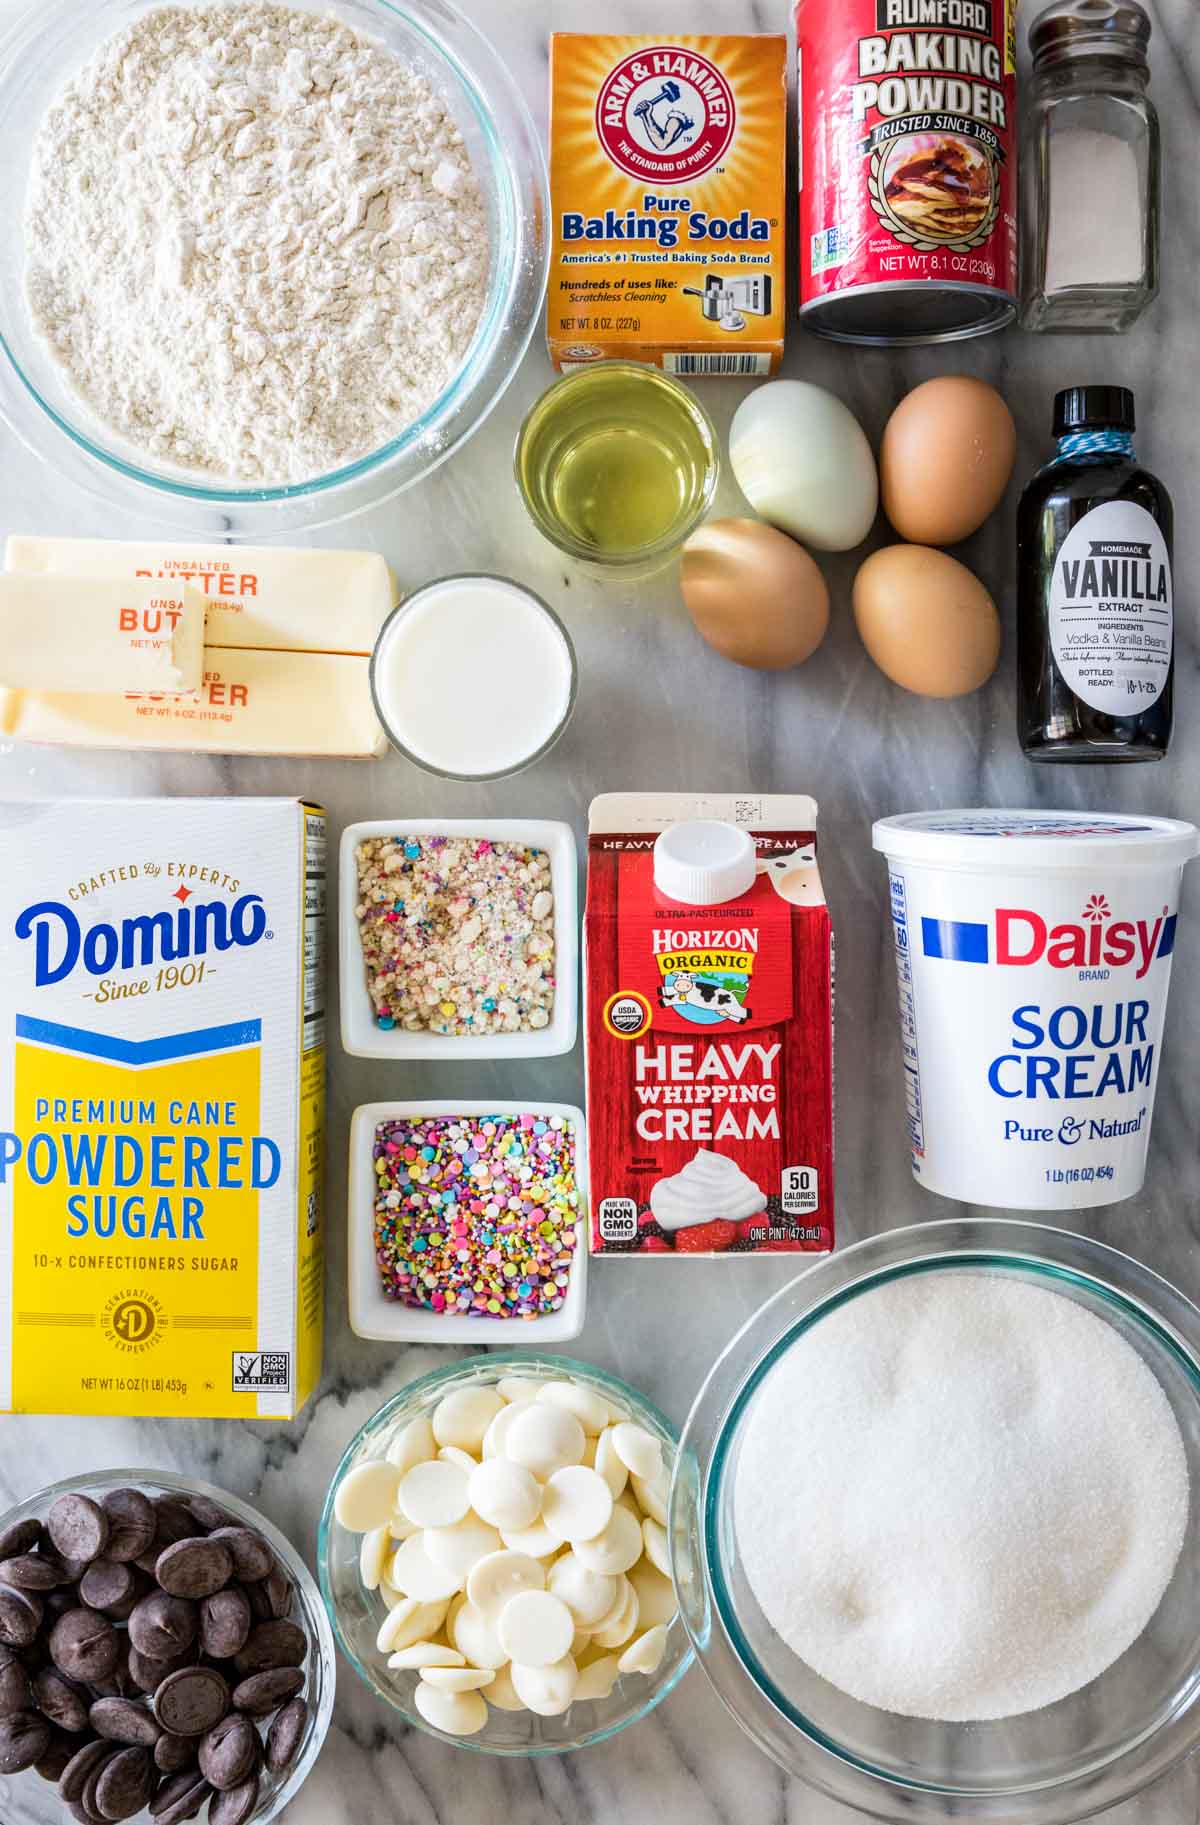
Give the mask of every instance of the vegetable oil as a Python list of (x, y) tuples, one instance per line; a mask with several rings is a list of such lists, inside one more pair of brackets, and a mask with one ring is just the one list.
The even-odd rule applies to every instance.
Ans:
[(570, 555), (605, 566), (651, 565), (669, 559), (707, 511), (715, 490), (718, 468), (716, 435), (706, 413), (688, 390), (657, 370), (627, 362), (598, 362), (556, 381), (532, 409), (521, 431), (517, 452), (517, 480), (530, 515), (543, 534)]

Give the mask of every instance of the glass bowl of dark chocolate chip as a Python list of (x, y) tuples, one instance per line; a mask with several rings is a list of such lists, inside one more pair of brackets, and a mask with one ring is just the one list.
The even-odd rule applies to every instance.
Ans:
[(146, 1815), (156, 1825), (175, 1825), (204, 1815), (211, 1825), (267, 1825), (296, 1796), (321, 1750), (332, 1712), (337, 1665), (330, 1625), (315, 1582), (286, 1538), (256, 1511), (222, 1490), (168, 1473), (123, 1471), (82, 1477), (47, 1488), (0, 1519), (0, 1818), (24, 1817), (17, 1791), (38, 1777), (57, 1788), (65, 1814), (87, 1825), (108, 1825)]

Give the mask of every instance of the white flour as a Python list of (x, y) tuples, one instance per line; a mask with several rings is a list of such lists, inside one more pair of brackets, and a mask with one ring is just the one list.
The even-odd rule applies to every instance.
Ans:
[(484, 304), (489, 268), (488, 227), (478, 184), (444, 98), (386, 47), (328, 16), (247, 0), (245, 4), (156, 8), (104, 45), (48, 112), (35, 142), (26, 225), (28, 298), (35, 325), (51, 343), (73, 386), (107, 425), (144, 451), (186, 467), (265, 484), (304, 480), (376, 449), (424, 412), (461, 366)]
[(734, 1525), (745, 1572), (767, 1619), (792, 1650), (824, 1678), (867, 1704), (904, 1715), (961, 1722), (1004, 1717), (1048, 1705), (1097, 1677), (1136, 1640), (1154, 1613), (1174, 1571), (1188, 1519), (1189, 1479), (1179, 1428), (1158, 1380), (1112, 1327), (1067, 1299), (1012, 1280), (945, 1273), (893, 1283), (852, 1300), (801, 1337), (766, 1378), (752, 1406), (737, 1466)]

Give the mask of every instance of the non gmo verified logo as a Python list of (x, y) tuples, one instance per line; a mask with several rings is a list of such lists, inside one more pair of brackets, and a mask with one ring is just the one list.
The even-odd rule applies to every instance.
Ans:
[(720, 162), (733, 138), (736, 110), (731, 87), (717, 66), (698, 52), (663, 46), (630, 54), (614, 67), (602, 85), (597, 103), (596, 128), (604, 151), (615, 166), (636, 179), (662, 184), (680, 183), (702, 175)]
[(1156, 919), (1132, 921), (1112, 918), (1110, 904), (1103, 894), (1091, 894), (1083, 908), (1080, 922), (1049, 923), (1042, 915), (1029, 908), (998, 908), (991, 923), (921, 918), (922, 950), (927, 957), (951, 961), (1017, 967), (1041, 964), (1061, 970), (1091, 970), (1136, 964), (1136, 979), (1143, 979), (1154, 960), (1172, 955), (1178, 918), (1164, 907)]

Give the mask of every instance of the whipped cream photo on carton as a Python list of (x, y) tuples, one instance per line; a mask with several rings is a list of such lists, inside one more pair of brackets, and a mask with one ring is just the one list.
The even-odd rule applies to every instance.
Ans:
[(1136, 1195), (1144, 1182), (1183, 867), (1196, 854), (1200, 836), (1192, 824), (1160, 818), (1067, 812), (967, 810), (890, 817), (874, 825), (874, 846), (887, 857), (900, 1005), (901, 1047), (913, 1173), (930, 1191), (974, 1204), (1033, 1210), (1071, 1209), (1112, 1203)]
[(0, 805), (4, 868), (0, 884), (0, 1411), (287, 1420), (300, 1410), (320, 1375), (323, 1307), (324, 902), (325, 814), (293, 799), (194, 799), (28, 802)]
[(808, 796), (604, 794), (590, 808), (586, 920), (587, 1085), (592, 1253), (638, 1255), (827, 1252), (834, 1243), (833, 1122), (833, 936), (816, 860), (816, 805)]

